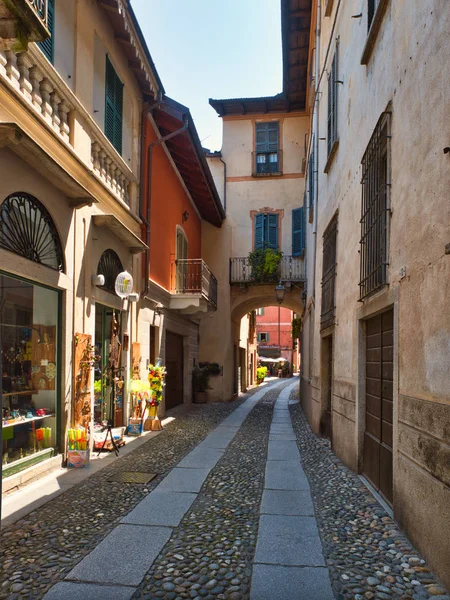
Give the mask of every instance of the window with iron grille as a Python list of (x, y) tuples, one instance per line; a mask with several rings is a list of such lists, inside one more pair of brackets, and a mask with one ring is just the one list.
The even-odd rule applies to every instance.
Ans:
[(336, 49), (331, 66), (330, 72), (328, 78), (328, 112), (327, 135), (327, 146), (328, 156), (330, 156), (335, 147), (335, 144), (338, 140), (337, 106), (338, 102), (337, 90), (338, 82), (338, 46)]
[(380, 118), (362, 160), (362, 204), (360, 254), (360, 301), (387, 284), (388, 256), (388, 229), (389, 193), (390, 127), (390, 113), (386, 112)]
[(256, 123), (256, 174), (266, 174), (277, 173), (280, 171), (279, 158), (279, 122), (264, 122), (262, 123)]
[(335, 215), (325, 231), (323, 238), (323, 265), (322, 288), (321, 321), (321, 329), (324, 329), (334, 324), (335, 320), (335, 291), (336, 265), (337, 219), (337, 215)]

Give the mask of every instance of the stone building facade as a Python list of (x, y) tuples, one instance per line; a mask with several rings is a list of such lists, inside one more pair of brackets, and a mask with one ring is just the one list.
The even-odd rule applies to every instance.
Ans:
[(442, 578), (450, 586), (450, 453), (450, 381), (448, 370), (450, 339), (450, 255), (449, 151), (450, 129), (448, 117), (450, 82), (448, 65), (442, 58), (448, 54), (450, 14), (445, 3), (435, 0), (414, 3), (385, 0), (355, 3), (330, 0), (316, 3), (315, 61), (310, 99), (311, 119), (307, 175), (307, 257), (308, 287), (303, 323), (301, 401), (314, 432), (328, 436), (337, 455), (368, 482), (391, 507), (395, 518)]

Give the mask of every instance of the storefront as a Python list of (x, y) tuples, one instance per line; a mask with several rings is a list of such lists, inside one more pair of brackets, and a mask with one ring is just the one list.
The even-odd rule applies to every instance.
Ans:
[[(0, 357), (2, 376), (1, 396), (2, 412), (2, 477), (8, 477), (57, 454), (61, 448), (60, 423), (61, 291), (2, 270), (0, 274)], [(50, 216), (42, 204), (34, 197), (26, 194), (11, 194), (0, 206), (0, 247), (58, 272), (63, 269), (63, 252), (57, 234)], [(9, 265), (3, 261), (3, 269)]]

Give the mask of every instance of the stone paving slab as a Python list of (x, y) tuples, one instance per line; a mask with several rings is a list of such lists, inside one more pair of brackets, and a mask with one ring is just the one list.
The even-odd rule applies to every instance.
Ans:
[(289, 461), (268, 461), (266, 465), (265, 480), (265, 488), (268, 489), (295, 490), (309, 490), (309, 484), (305, 474), (298, 460), (291, 460)]
[(142, 527), (122, 524), (117, 526), (107, 537), (67, 575), (66, 579), (89, 582), (135, 586), (139, 584), (155, 559), (170, 537), (173, 530), (166, 527)]
[(269, 436), (269, 442), (274, 441), (296, 441), (296, 437), (294, 433), (286, 433), (282, 434), (278, 433), (271, 433)]
[(301, 516), (314, 516), (314, 509), (309, 491), (270, 490), (266, 489), (263, 494), (261, 506), (261, 514)]
[(197, 495), (192, 493), (188, 493), (168, 491), (159, 491), (156, 489), (143, 500), (129, 513), (120, 522), (124, 523), (151, 526), (163, 526), (174, 527), (178, 526), (185, 513), (190, 507)]
[(258, 563), (300, 566), (325, 566), (321, 543), (315, 518), (307, 516), (295, 516), (261, 515), (259, 525), (258, 538), (254, 562)]
[(178, 463), (177, 467), (182, 468), (207, 468), (212, 469), (216, 464), (223, 454), (223, 450), (214, 449), (198, 446), (183, 459)]
[(131, 600), (136, 590), (134, 587), (112, 586), (103, 586), (92, 584), (68, 582), (60, 582), (48, 591), (42, 600)]
[(176, 467), (171, 471), (156, 489), (160, 491), (166, 491), (189, 492), (198, 493), (210, 471), (210, 468), (197, 468), (188, 469)]
[(314, 568), (308, 567), (292, 567), (265, 565), (255, 565), (253, 569), (253, 574), (250, 600), (334, 600), (334, 595), (331, 588), (328, 569), (319, 567)]
[(300, 462), (300, 454), (297, 445), (296, 441), (270, 441), (268, 446), (268, 450), (267, 461), (275, 461), (296, 460), (296, 459)]
[(221, 449), (226, 449), (230, 443), (234, 436), (230, 436), (228, 437), (224, 435), (220, 435), (214, 436), (211, 435), (201, 442), (198, 447), (210, 448)]

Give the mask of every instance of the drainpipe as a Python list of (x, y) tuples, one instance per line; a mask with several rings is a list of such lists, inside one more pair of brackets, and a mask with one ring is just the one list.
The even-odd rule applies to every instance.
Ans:
[(319, 148), (319, 100), (320, 96), (318, 88), (321, 82), (320, 71), (320, 46), (321, 24), (321, 0), (317, 0), (316, 38), (315, 43), (316, 48), (315, 65), (315, 74), (317, 85), (315, 92), (315, 100), (313, 124), (314, 138), (314, 143), (315, 169), (313, 174), (315, 182), (315, 205), (313, 227), (314, 244), (313, 271), (311, 275), (312, 281), (312, 294), (315, 299), (316, 262), (317, 248), (317, 235), (318, 207), (319, 192), (318, 188), (319, 180), (318, 172)]
[(148, 248), (145, 254), (145, 272), (144, 276), (145, 280), (144, 289), (140, 297), (144, 298), (147, 296), (149, 289), (150, 263), (150, 236), (151, 232), (150, 221), (151, 210), (152, 188), (151, 184), (152, 176), (152, 171), (153, 149), (158, 145), (166, 142), (176, 136), (187, 130), (188, 126), (188, 119), (187, 115), (183, 115), (183, 126), (177, 130), (161, 138), (159, 138), (153, 142), (148, 146), (147, 165), (148, 180), (147, 197), (147, 207), (145, 218), (143, 219), (146, 226), (146, 231), (145, 242)]
[(227, 195), (226, 184), (226, 176), (227, 166), (225, 161), (220, 156), (220, 160), (224, 165), (224, 191), (223, 206), (225, 214), (226, 212), (226, 204), (227, 206), (226, 199)]

